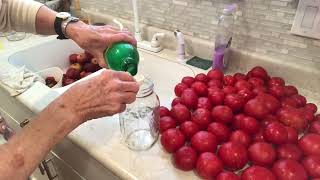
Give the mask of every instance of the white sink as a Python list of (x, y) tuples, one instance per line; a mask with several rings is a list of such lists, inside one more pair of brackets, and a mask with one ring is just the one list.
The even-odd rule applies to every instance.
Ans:
[[(84, 51), (72, 41), (68, 40), (61, 41), (59, 40), (53, 40), (48, 42), (47, 42), (40, 45), (34, 46), (14, 54), (9, 57), (9, 63), (17, 67), (25, 66), (27, 68), (35, 72), (51, 67), (60, 67), (64, 72), (68, 68), (69, 64), (68, 58), (70, 54)], [(175, 85), (185, 76), (194, 76), (194, 73), (192, 69), (185, 65), (181, 64), (147, 53), (143, 51), (139, 51), (140, 55), (140, 59), (139, 72), (152, 79), (155, 85), (155, 90), (160, 98), (162, 105), (169, 106), (170, 104), (170, 100), (172, 100), (174, 96), (173, 90)], [(61, 93), (70, 87), (67, 86), (62, 88), (55, 89), (53, 90)], [(96, 75), (101, 72), (96, 72), (86, 78), (86, 79)]]

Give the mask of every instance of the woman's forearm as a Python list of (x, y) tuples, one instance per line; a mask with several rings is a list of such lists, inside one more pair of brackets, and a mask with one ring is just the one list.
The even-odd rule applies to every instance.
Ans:
[(38, 34), (49, 35), (51, 35), (56, 34), (54, 28), (54, 23), (56, 16), (57, 12), (54, 11), (45, 6), (42, 6), (39, 10), (36, 17), (36, 30)]
[(43, 160), (50, 150), (78, 125), (79, 119), (66, 106), (61, 99), (54, 102), (43, 111), (29, 124), (22, 129), (22, 131), (12, 138), (7, 144), (0, 146), (0, 180), (5, 179), (18, 180), (25, 180), (34, 171), (41, 160)]

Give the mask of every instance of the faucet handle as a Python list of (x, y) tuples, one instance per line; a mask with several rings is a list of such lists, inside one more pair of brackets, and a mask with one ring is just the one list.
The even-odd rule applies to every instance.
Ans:
[(160, 47), (160, 43), (158, 39), (159, 38), (163, 38), (165, 35), (165, 33), (157, 33), (155, 34), (154, 34), (152, 39), (151, 42), (151, 46), (154, 47)]

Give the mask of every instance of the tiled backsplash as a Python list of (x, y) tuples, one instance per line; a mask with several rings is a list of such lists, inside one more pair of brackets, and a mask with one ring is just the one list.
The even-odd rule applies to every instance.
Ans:
[[(296, 11), (298, 0), (239, 0), (243, 1), (239, 10), (236, 14), (234, 42), (233, 47), (251, 53), (259, 54), (279, 59), (315, 65), (320, 67), (320, 40), (317, 40), (291, 35), (290, 31)], [(217, 25), (217, 20), (223, 7), (227, 4), (236, 1), (228, 0), (138, 0), (140, 17), (142, 23), (172, 31), (177, 28), (186, 34), (213, 42), (216, 33)], [(114, 16), (131, 20), (133, 19), (132, 10), (132, 4), (131, 0), (81, 0), (81, 8), (95, 9), (102, 13), (111, 14)]]

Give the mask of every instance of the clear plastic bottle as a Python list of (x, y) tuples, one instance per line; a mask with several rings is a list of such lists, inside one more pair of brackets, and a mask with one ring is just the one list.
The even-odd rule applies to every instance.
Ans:
[(120, 128), (122, 136), (122, 142), (129, 148), (133, 150), (139, 151), (146, 150), (152, 147), (157, 140), (159, 135), (159, 120), (160, 118), (158, 113), (160, 104), (158, 97), (153, 90), (154, 84), (149, 78), (143, 78), (138, 81), (140, 85), (140, 89), (137, 95), (136, 100), (134, 103), (128, 105), (125, 111), (119, 115), (120, 121)]
[(218, 33), (216, 36), (215, 42), (215, 46), (213, 58), (213, 69), (219, 69), (223, 71), (227, 66), (230, 55), (230, 48), (232, 41), (233, 32), (234, 20), (233, 11), (234, 13), (237, 7), (236, 5), (229, 5), (223, 10), (223, 14), (220, 16), (218, 24)]

